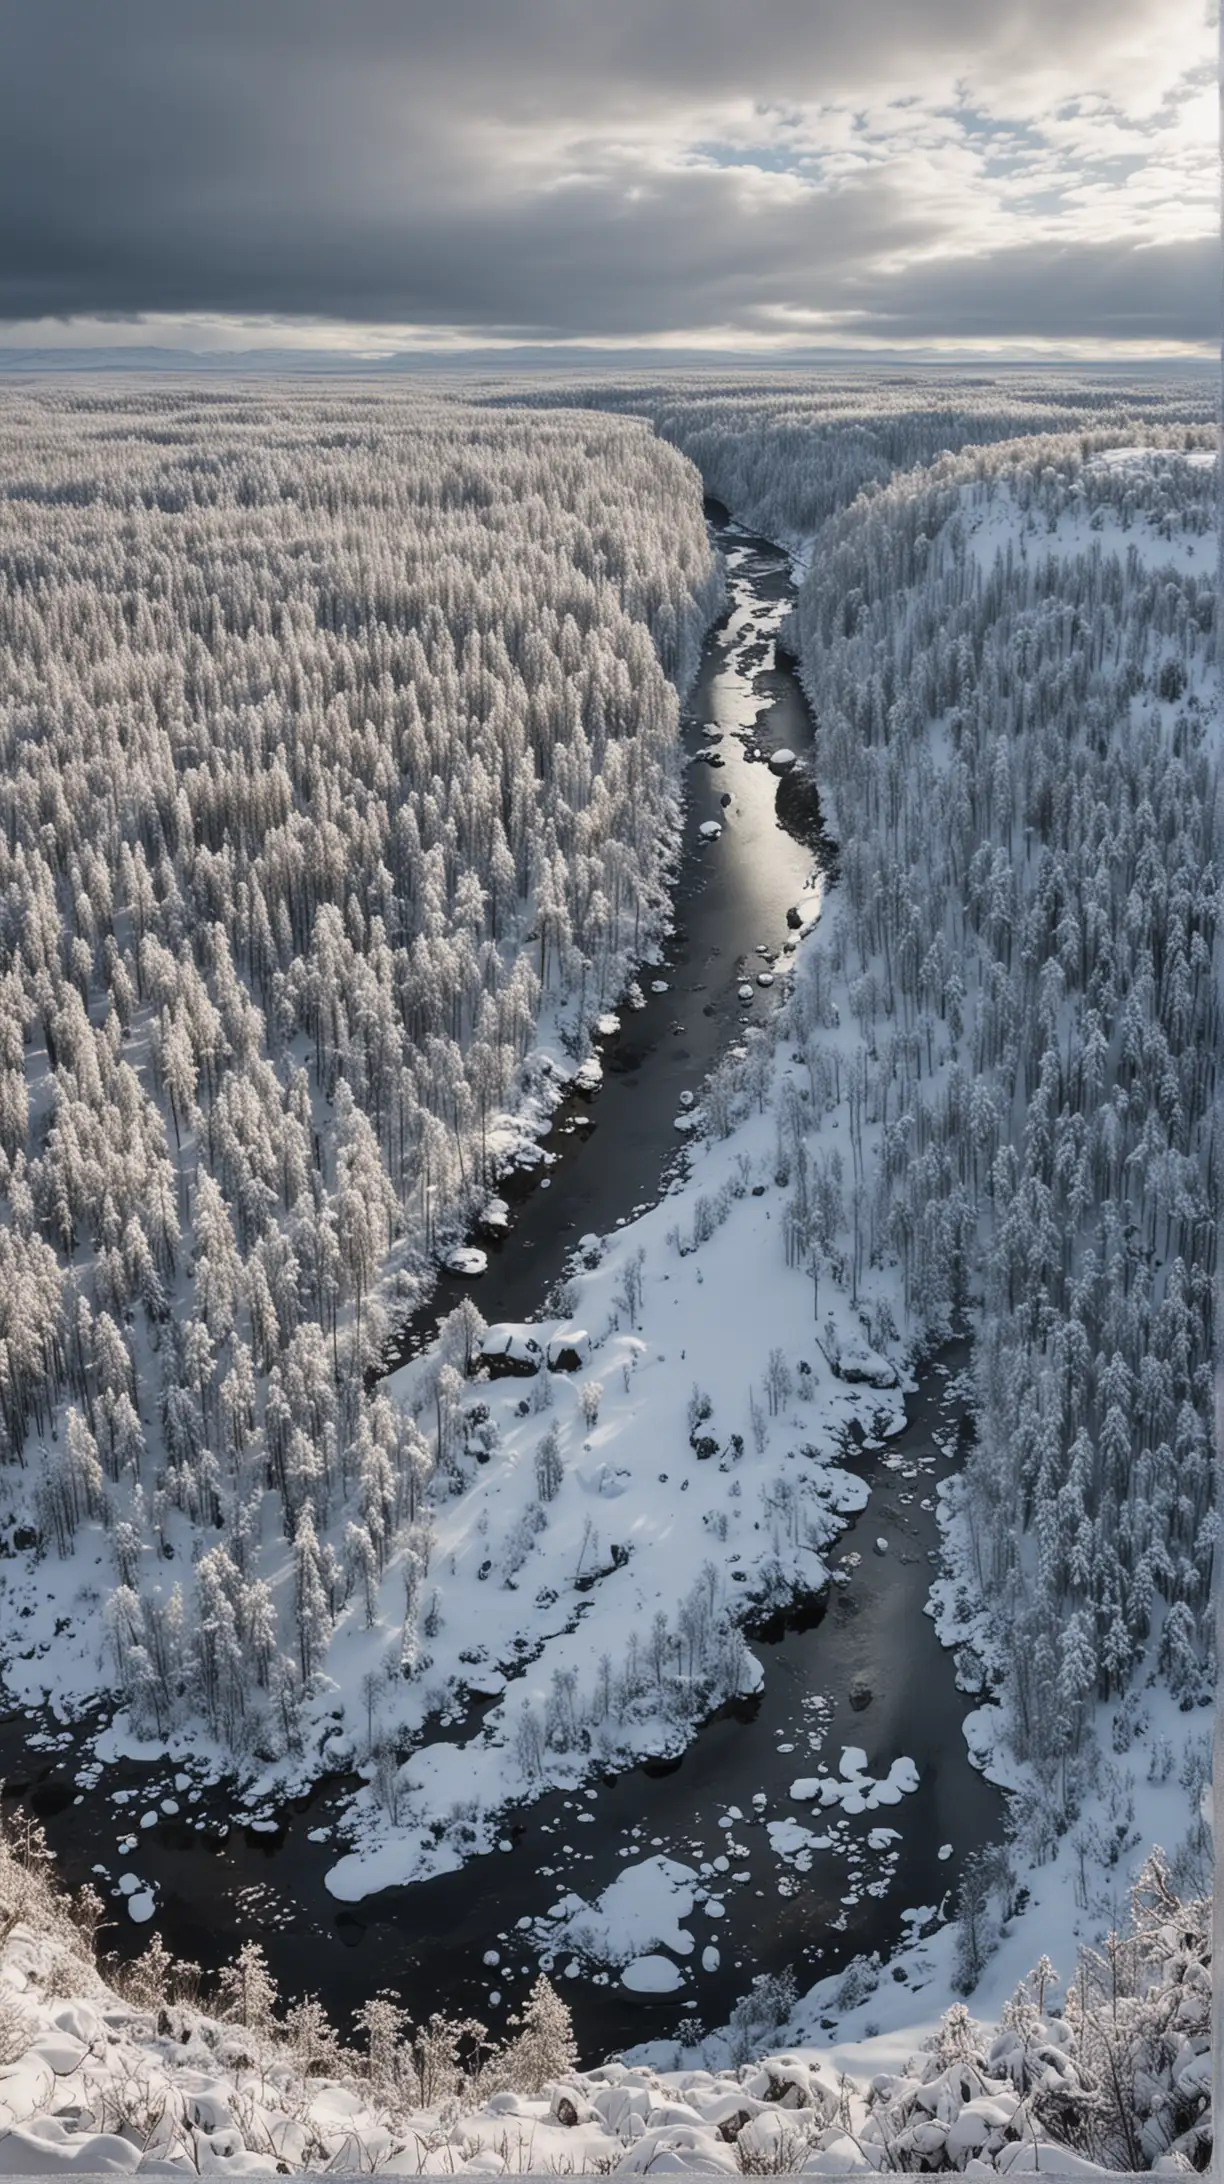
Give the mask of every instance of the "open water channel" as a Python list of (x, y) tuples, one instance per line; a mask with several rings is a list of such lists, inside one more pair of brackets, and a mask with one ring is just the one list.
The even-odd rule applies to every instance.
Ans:
[[(112, 1888), (129, 1868), (156, 1891), (156, 1924), (171, 1952), (211, 1967), (256, 1938), (287, 1993), (315, 1992), (343, 2020), (378, 1988), (398, 1989), (415, 2019), (445, 2008), (502, 2028), (540, 1968), (524, 1932), (570, 1891), (590, 1901), (635, 1862), (663, 1854), (699, 1871), (715, 1909), (699, 1905), (685, 1923), (695, 1942), (674, 1993), (649, 1996), (575, 1969), (568, 1948), (552, 1961), (587, 2060), (636, 2042), (722, 2022), (755, 1973), (793, 1968), (801, 1988), (865, 1950), (886, 1952), (907, 1935), (903, 1912), (947, 1903), (966, 1853), (999, 1832), (999, 1796), (968, 1763), (962, 1724), (968, 1706), (924, 1608), (937, 1548), (935, 1486), (958, 1462), (961, 1421), (955, 1381), (964, 1353), (952, 1345), (928, 1364), (901, 1435), (847, 1452), (871, 1499), (835, 1546), (849, 1581), (752, 1641), (765, 1670), (761, 1694), (722, 1709), (679, 1759), (642, 1766), (579, 1794), (546, 1796), (507, 1820), (507, 1849), (472, 1859), (460, 1872), (341, 1907), (327, 1894), (325, 1875), (345, 1845), (337, 1824), (354, 1783), (334, 1777), (256, 1827), (232, 1822), (243, 1800), (226, 1784), (190, 1791), (167, 1764), (110, 1766), (96, 1788), (80, 1787), (83, 1731), (47, 1737), (22, 1714), (0, 1722), (0, 1769), (8, 1805), (18, 1800), (43, 1820), (67, 1881)], [(476, 1293), (488, 1320), (538, 1314), (579, 1233), (606, 1230), (658, 1195), (675, 1158), (678, 1091), (694, 1085), (747, 1017), (763, 1019), (779, 989), (761, 990), (746, 1008), (736, 989), (789, 940), (786, 911), (814, 880), (831, 876), (833, 853), (803, 761), (814, 737), (802, 690), (772, 636), (792, 589), (785, 555), (737, 531), (715, 507), (711, 531), (728, 559), (729, 610), (709, 635), (684, 727), (688, 753), (717, 748), (723, 765), (693, 759), (672, 935), (660, 961), (641, 975), (648, 1002), (604, 1048), (605, 1085), (593, 1104), (569, 1098), (553, 1118), (548, 1179), (512, 1188), (512, 1223)], [(916, 1764), (919, 1785), (898, 1804), (846, 1818), (794, 1802), (789, 1785), (858, 1746), (875, 1778), (904, 1754)], [(787, 1852), (770, 1823), (798, 1823), (834, 1839), (823, 1848)], [(146, 1940), (116, 1896), (112, 1945), (128, 1953)], [(443, 1282), (409, 1346), (455, 1301), (460, 1285)], [(799, 773), (778, 780), (765, 761), (783, 744), (800, 754)], [(722, 838), (707, 844), (698, 830), (712, 817), (725, 823)]]

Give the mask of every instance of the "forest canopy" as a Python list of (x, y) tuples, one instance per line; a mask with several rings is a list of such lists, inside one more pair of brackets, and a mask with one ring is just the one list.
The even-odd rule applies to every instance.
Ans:
[[(585, 415), (510, 417), (380, 392), (183, 392), (12, 392), (0, 408), (0, 1438), (9, 1464), (33, 1463), (37, 1540), (66, 1557), (82, 1526), (102, 1522), (111, 1542), (113, 1663), (142, 1723), (194, 1709), (228, 1742), (287, 1737), (341, 1601), (376, 1578), (421, 1484), (422, 1450), (364, 1381), (387, 1325), (375, 1292), (392, 1264), (405, 1302), (420, 1294), (437, 1248), (489, 1195), (498, 1122), (519, 1100), (543, 1007), (581, 1055), (591, 1018), (657, 920), (678, 807), (678, 699), (721, 591), (693, 469), (640, 423)], [(164, 1557), (196, 1540), (190, 1599), (163, 1578)], [(295, 1571), (289, 1610), (270, 1593), (278, 1533)]]

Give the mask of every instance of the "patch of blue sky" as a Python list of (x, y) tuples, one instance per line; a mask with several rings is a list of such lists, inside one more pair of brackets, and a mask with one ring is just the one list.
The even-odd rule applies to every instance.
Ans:
[(745, 167), (773, 173), (794, 173), (808, 178), (816, 161), (815, 155), (788, 145), (768, 144), (753, 145), (729, 144), (715, 140), (696, 141), (690, 148), (693, 156), (723, 167)]
[(992, 115), (962, 100), (953, 105), (936, 107), (935, 111), (941, 116), (954, 122), (964, 135), (987, 144), (1003, 141), (1013, 146), (1026, 146), (1035, 152), (1044, 148), (1045, 140), (1039, 124), (1010, 116), (1003, 118)]
[(1064, 213), (1067, 209), (1067, 191), (1070, 182), (1065, 181), (1056, 184), (1019, 190), (1009, 194), (1007, 202), (1011, 213), (1035, 216)]

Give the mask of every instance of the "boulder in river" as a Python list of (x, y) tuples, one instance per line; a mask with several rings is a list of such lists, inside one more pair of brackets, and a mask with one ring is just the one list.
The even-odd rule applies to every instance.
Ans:
[(488, 1266), (488, 1255), (477, 1246), (459, 1246), (449, 1252), (445, 1260), (446, 1271), (454, 1275), (475, 1278), (485, 1274)]
[(663, 1994), (672, 1992), (683, 1985), (683, 1973), (671, 1959), (660, 1954), (648, 1954), (633, 1960), (621, 1970), (621, 1983), (632, 1992), (647, 1994)]
[(787, 747), (781, 747), (770, 754), (769, 763), (771, 770), (779, 774), (789, 772), (796, 762), (796, 753)]

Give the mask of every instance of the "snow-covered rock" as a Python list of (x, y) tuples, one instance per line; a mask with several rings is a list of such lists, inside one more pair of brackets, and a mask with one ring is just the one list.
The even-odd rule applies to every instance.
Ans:
[(891, 1389), (897, 1385), (898, 1378), (896, 1370), (891, 1363), (877, 1352), (862, 1338), (851, 1336), (839, 1341), (830, 1359), (834, 1372), (843, 1380), (852, 1383), (860, 1383), (881, 1389)]
[(530, 1327), (513, 1323), (497, 1323), (487, 1328), (481, 1340), (480, 1361), (494, 1378), (500, 1375), (530, 1376), (540, 1371), (545, 1359), (544, 1347)]
[(556, 1331), (547, 1344), (547, 1364), (551, 1371), (574, 1372), (584, 1370), (590, 1359), (590, 1337), (586, 1330), (575, 1327), (564, 1327)]

